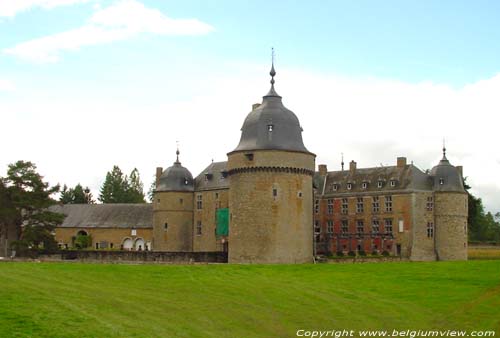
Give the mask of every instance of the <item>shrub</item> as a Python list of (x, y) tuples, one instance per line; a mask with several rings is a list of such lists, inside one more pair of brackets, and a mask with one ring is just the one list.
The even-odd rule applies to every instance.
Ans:
[(367, 256), (366, 252), (363, 250), (362, 250), (358, 252), (358, 255), (361, 256)]
[(355, 257), (356, 255), (357, 254), (353, 251), (349, 251), (348, 254), (348, 256)]
[(386, 257), (390, 255), (389, 252), (384, 250), (382, 253), (383, 254), (381, 255)]
[(91, 246), (92, 245), (92, 241), (91, 236), (85, 235), (77, 235), (75, 239), (74, 244), (77, 249), (84, 249)]
[(372, 256), (378, 256), (379, 254), (377, 250), (373, 250), (371, 253)]
[(345, 256), (343, 255), (345, 254), (341, 251), (338, 251), (336, 254), (336, 256), (341, 257)]

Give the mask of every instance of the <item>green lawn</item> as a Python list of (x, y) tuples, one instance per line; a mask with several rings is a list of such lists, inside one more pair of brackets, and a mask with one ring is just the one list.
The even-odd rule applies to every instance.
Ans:
[(475, 329), (494, 330), (500, 336), (500, 260), (460, 262), (285, 265), (132, 265), (57, 263), (0, 263), (0, 337), (261, 337), (294, 337), (298, 329), (442, 329)]

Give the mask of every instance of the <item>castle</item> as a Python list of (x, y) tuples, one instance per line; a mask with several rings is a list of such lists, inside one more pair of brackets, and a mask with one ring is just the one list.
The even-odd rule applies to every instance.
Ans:
[(467, 260), (467, 195), (463, 187), (462, 168), (451, 165), (443, 148), (443, 159), (429, 172), (422, 171), (402, 157), (397, 158), (397, 165), (372, 168), (357, 168), (356, 162), (351, 162), (348, 169), (328, 172), (326, 165), (320, 165), (315, 172), (315, 155), (303, 145), (302, 128), (296, 115), (284, 106), (274, 87), (276, 73), (273, 66), (271, 70), (271, 87), (260, 104), (255, 104), (243, 123), (240, 142), (235, 149), (229, 152), (227, 161), (212, 163), (195, 178), (180, 162), (178, 150), (176, 161), (168, 169), (157, 168), (154, 198), (151, 204), (65, 205), (56, 208), (68, 216), (62, 225), (56, 229), (56, 238), (62, 247), (71, 247), (77, 234), (91, 235), (96, 249), (117, 248), (128, 250), (145, 250), (183, 252), (227, 251), (229, 263), (311, 263), (315, 254), (344, 253), (377, 253), (407, 257), (413, 260)]

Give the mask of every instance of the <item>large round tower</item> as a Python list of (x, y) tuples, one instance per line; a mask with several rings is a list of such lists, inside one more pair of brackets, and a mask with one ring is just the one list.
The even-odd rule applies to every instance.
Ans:
[(240, 142), (236, 149), (228, 154), (228, 173), (230, 177), (229, 202), (230, 216), (229, 239), (229, 263), (294, 263), (313, 262), (313, 215), (312, 210), (313, 198), (312, 181), (315, 165), (315, 155), (305, 148), (302, 138), (302, 129), (298, 119), (293, 112), (284, 107), (281, 96), (277, 94), (274, 88), (274, 77), (276, 73), (273, 66), (271, 70), (271, 90), (263, 98), (262, 104), (255, 105), (244, 121)]
[(468, 197), (464, 188), (461, 168), (451, 165), (446, 156), (446, 150), (443, 146), (443, 157), (439, 164), (432, 169), (431, 174), (434, 180), (435, 212), (435, 247), (438, 260), (467, 260), (467, 235)]
[(154, 241), (153, 246), (155, 251), (174, 251), (183, 252), (192, 251), (193, 213), (193, 199), (194, 183), (192, 175), (189, 170), (183, 167), (179, 161), (179, 151), (177, 150), (177, 159), (172, 166), (163, 171), (157, 181), (157, 186), (154, 193), (153, 210), (153, 223)]

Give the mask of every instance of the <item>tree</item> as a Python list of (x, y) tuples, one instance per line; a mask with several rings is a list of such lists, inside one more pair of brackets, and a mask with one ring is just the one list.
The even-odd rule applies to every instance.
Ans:
[(154, 199), (154, 193), (156, 189), (156, 178), (154, 175), (154, 178), (151, 184), (147, 194), (148, 200), (152, 203)]
[(95, 201), (89, 188), (87, 187), (84, 189), (79, 183), (73, 188), (69, 188), (65, 185), (64, 185), (60, 195), (60, 201), (64, 204), (94, 204)]
[(140, 179), (140, 175), (137, 169), (132, 170), (130, 177), (126, 177), (118, 166), (114, 166), (111, 172), (106, 173), (106, 178), (101, 188), (99, 199), (102, 203), (145, 203), (144, 198), (143, 185)]
[(14, 243), (17, 249), (39, 248), (42, 246), (46, 249), (54, 249), (58, 247), (53, 234), (55, 227), (59, 225), (63, 222), (65, 215), (49, 211), (48, 208), (56, 203), (50, 196), (59, 191), (59, 186), (50, 187), (49, 184), (43, 181), (43, 177), (37, 173), (35, 164), (23, 161), (19, 161), (8, 166), (7, 177), (3, 179), (3, 186), (7, 191), (9, 203), (6, 208), (15, 221), (20, 233), (19, 240)]

